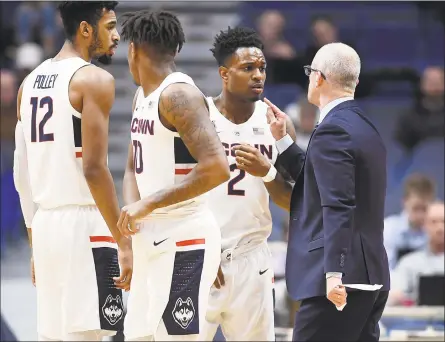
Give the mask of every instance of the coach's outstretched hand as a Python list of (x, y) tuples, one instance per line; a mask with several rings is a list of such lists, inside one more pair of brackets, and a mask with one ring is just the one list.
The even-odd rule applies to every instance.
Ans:
[(277, 141), (284, 137), (287, 133), (286, 128), (287, 115), (283, 112), (276, 106), (266, 98), (264, 98), (264, 101), (269, 107), (266, 114), (267, 116), (267, 121), (270, 126), (270, 129), (273, 136)]

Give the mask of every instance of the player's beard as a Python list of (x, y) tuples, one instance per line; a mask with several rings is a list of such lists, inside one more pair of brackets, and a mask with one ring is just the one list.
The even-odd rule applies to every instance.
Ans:
[(104, 65), (110, 65), (112, 62), (112, 57), (109, 55), (105, 54), (103, 55), (98, 58), (97, 59), (98, 62)]
[[(97, 31), (94, 31), (93, 35), (94, 41), (93, 39), (93, 43), (90, 47), (90, 51), (94, 54), (94, 51), (100, 50), (104, 47), (103, 46), (98, 38), (97, 33)], [(97, 61), (103, 65), (110, 65), (112, 62), (112, 56), (107, 54), (103, 54), (98, 56), (97, 55), (93, 57), (97, 60)]]

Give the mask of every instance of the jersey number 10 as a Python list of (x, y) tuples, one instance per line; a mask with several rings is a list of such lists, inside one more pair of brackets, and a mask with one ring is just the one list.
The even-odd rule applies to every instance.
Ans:
[[(52, 117), (53, 113), (53, 100), (49, 95), (40, 99), (36, 97), (33, 97), (29, 100), (32, 107), (31, 124), (31, 142), (43, 142), (54, 141), (54, 133), (44, 133), (44, 127), (48, 120)], [(45, 106), (47, 111), (38, 125), (38, 129), (39, 133), (37, 138), (37, 113), (38, 107), (42, 110)]]
[(141, 174), (143, 171), (143, 165), (142, 150), (142, 146), (141, 142), (137, 140), (132, 140), (133, 146), (133, 161), (134, 169), (137, 174)]

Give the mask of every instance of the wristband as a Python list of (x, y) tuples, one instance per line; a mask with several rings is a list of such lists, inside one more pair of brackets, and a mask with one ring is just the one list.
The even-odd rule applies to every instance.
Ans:
[(263, 181), (267, 183), (272, 181), (276, 178), (277, 172), (276, 167), (275, 169), (274, 165), (270, 164), (270, 168), (267, 174), (263, 177), (262, 178)]

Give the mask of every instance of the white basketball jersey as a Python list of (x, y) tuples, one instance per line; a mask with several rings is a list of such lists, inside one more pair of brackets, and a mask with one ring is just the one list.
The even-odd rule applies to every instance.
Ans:
[(81, 114), (72, 107), (69, 98), (69, 84), (75, 72), (89, 63), (77, 57), (57, 61), (46, 60), (30, 73), (24, 82), (20, 107), (20, 113), (25, 137), (31, 188), (33, 201), (43, 208), (48, 209), (69, 205), (95, 205), (83, 173), (82, 159)]
[(269, 194), (261, 178), (255, 177), (242, 170), (236, 168), (235, 154), (232, 147), (241, 143), (247, 143), (255, 147), (274, 165), (278, 152), (266, 118), (267, 105), (260, 101), (256, 101), (254, 114), (245, 123), (235, 124), (224, 117), (215, 106), (212, 98), (208, 98), (210, 116), (226, 152), (230, 168), (231, 179), (209, 192), (209, 205), (221, 229), (223, 249), (233, 248), (251, 242), (259, 242), (267, 240), (270, 234), (272, 226), (272, 220), (269, 205)]
[[(164, 89), (173, 83), (185, 83), (196, 86), (191, 78), (187, 75), (179, 72), (175, 72), (166, 77), (159, 87), (145, 98), (141, 87), (138, 91), (135, 109), (133, 113), (131, 124), (131, 138), (133, 147), (134, 167), (137, 184), (141, 198), (147, 197), (156, 192), (172, 186), (180, 182), (193, 168), (197, 162), (191, 155), (177, 132), (172, 131), (164, 126), (160, 120), (158, 108), (160, 96)], [(172, 215), (187, 215), (208, 207), (205, 204), (205, 196), (199, 196), (192, 199), (153, 211), (149, 216)]]

